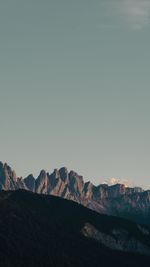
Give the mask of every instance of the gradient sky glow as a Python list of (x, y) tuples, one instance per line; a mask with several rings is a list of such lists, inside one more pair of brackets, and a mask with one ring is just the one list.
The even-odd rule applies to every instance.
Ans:
[(150, 188), (150, 68), (150, 0), (144, 0), (53, 0), (1, 0), (0, 7), (0, 137), (0, 160), (9, 163), (16, 171), (18, 175), (25, 176), (31, 172), (36, 176), (42, 167), (51, 172), (55, 168), (65, 166), (76, 171), (85, 176), (85, 180), (91, 179), (95, 185), (111, 177), (127, 179), (135, 184)]

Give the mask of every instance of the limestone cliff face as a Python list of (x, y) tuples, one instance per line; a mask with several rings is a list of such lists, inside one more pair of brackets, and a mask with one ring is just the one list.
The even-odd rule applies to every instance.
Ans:
[(105, 213), (110, 215), (114, 215), (128, 218), (136, 220), (140, 222), (145, 222), (150, 224), (150, 191), (145, 191), (140, 188), (129, 188), (122, 184), (118, 184), (111, 186), (106, 185), (108, 184), (102, 184), (98, 186), (93, 185), (90, 181), (85, 183), (83, 177), (72, 171), (69, 172), (66, 167), (60, 169), (56, 169), (50, 174), (43, 170), (42, 170), (37, 178), (34, 178), (32, 174), (24, 179), (18, 178), (13, 170), (6, 164), (0, 163), (0, 190), (11, 190), (24, 189), (41, 194), (53, 195), (75, 201), (83, 205), (100, 213)]
[(26, 185), (25, 184), (23, 179), (21, 178), (17, 178), (15, 171), (14, 171), (5, 163), (4, 165), (1, 161), (0, 163), (0, 189), (3, 190), (10, 190), (23, 189), (27, 189)]

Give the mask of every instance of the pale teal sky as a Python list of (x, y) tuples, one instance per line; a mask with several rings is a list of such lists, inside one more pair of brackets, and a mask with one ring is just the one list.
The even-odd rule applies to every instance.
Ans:
[(127, 179), (137, 185), (150, 186), (150, 79), (150, 1), (143, 0), (62, 0), (1, 0), (0, 7), (0, 123), (0, 160), (8, 162), (16, 170), (18, 175), (25, 176), (32, 171), (36, 176), (42, 167), (51, 172), (54, 168), (65, 166), (76, 171), (85, 176), (85, 180), (91, 179), (93, 183), (98, 184), (108, 178), (114, 177)]

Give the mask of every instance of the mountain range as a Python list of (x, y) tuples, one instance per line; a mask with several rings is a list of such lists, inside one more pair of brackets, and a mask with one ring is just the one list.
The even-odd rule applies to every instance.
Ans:
[(64, 167), (60, 169), (55, 169), (51, 174), (45, 171), (46, 170), (41, 170), (40, 174), (36, 178), (31, 174), (25, 178), (18, 178), (15, 172), (11, 168), (8, 164), (0, 162), (0, 190), (13, 190), (24, 189), (35, 193), (42, 194), (51, 195), (63, 198), (74, 201), (101, 214), (113, 215), (115, 216), (122, 217), (133, 220), (139, 223), (150, 225), (150, 190), (146, 190), (146, 191), (139, 187), (132, 188), (128, 187), (123, 184), (117, 184), (110, 186), (106, 184), (101, 184), (97, 186), (93, 185), (90, 181), (88, 182), (84, 182), (83, 176), (79, 175), (73, 171), (69, 171)]

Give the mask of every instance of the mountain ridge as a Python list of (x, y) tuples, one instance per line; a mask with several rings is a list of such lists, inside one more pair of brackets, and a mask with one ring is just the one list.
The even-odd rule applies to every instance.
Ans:
[(49, 173), (44, 170), (41, 170), (37, 178), (36, 178), (31, 174), (24, 178), (18, 178), (15, 172), (5, 163), (0, 162), (0, 190), (11, 190), (24, 189), (33, 192), (41, 194), (52, 195), (61, 197), (70, 200), (72, 200), (81, 204), (100, 213), (101, 213), (123, 217), (135, 220), (142, 223), (150, 224), (150, 190), (144, 190), (139, 187), (134, 187), (132, 188), (122, 184), (111, 185), (103, 184), (96, 186), (88, 180), (88, 182), (84, 182), (83, 176), (79, 175), (74, 171), (69, 172), (67, 168), (63, 167), (59, 169), (54, 169), (53, 173)]

